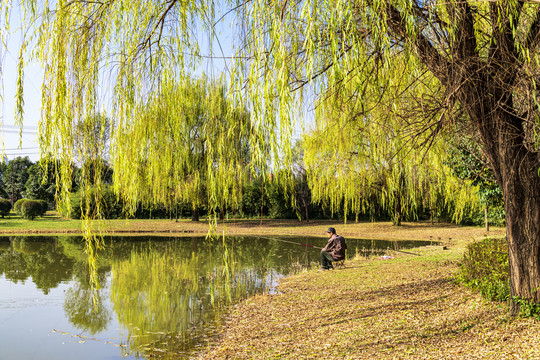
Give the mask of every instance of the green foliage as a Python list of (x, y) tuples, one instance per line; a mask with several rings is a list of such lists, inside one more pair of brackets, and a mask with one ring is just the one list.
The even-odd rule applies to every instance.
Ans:
[(45, 200), (52, 202), (55, 200), (56, 189), (55, 172), (55, 168), (54, 164), (47, 164), (44, 160), (32, 165), (28, 169), (28, 179), (25, 184), (24, 194), (26, 198), (38, 200), (38, 199)]
[[(123, 207), (117, 198), (111, 186), (105, 185), (97, 195), (95, 186), (87, 190), (90, 194), (85, 195), (82, 189), (75, 193), (71, 193), (70, 200), (71, 204), (70, 208), (69, 217), (73, 219), (81, 219), (86, 212), (91, 215), (97, 217), (99, 216), (105, 219), (115, 219), (124, 217)], [(101, 215), (98, 214), (98, 205), (100, 209)], [(98, 198), (99, 204), (95, 203)]]
[(18, 214), (21, 214), (21, 208), (23, 203), (29, 200), (27, 199), (18, 199), (13, 206), (13, 210)]
[[(155, 218), (168, 218), (187, 217), (191, 216), (192, 211), (191, 204), (184, 202), (180, 202), (171, 208), (161, 205), (146, 205), (142, 203), (137, 203), (135, 212), (127, 213), (124, 208), (121, 200), (115, 194), (111, 185), (104, 185), (100, 192), (99, 198), (101, 211), (101, 218), (106, 219), (133, 218), (144, 219)], [(91, 193), (89, 196), (85, 196), (82, 189), (70, 195), (70, 213), (63, 214), (73, 219), (82, 219), (85, 211), (94, 216), (98, 216), (97, 212), (96, 197), (97, 191), (95, 187), (90, 188)], [(206, 209), (202, 206), (199, 210), (200, 215), (206, 214)]]
[(487, 299), (495, 301), (507, 301), (510, 297), (508, 254), (508, 249), (506, 239), (496, 238), (490, 238), (475, 242), (468, 246), (460, 265), (460, 269), (457, 277), (458, 281), (479, 292)]
[(25, 189), (25, 185), (29, 177), (28, 173), (28, 169), (32, 166), (32, 162), (30, 161), (28, 157), (18, 157), (10, 161), (9, 161), (2, 175), (5, 188), (5, 192), (7, 193), (9, 199), (14, 202), (21, 198)]
[(9, 215), (10, 212), (12, 208), (12, 205), (10, 201), (6, 199), (0, 199), (0, 216), (4, 217), (5, 216)]
[(272, 218), (283, 218), (290, 219), (296, 217), (296, 212), (293, 206), (292, 207), (290, 196), (292, 195), (286, 193), (283, 188), (280, 184), (274, 181), (269, 184), (267, 188), (267, 192), (269, 215)]
[(27, 200), (21, 203), (20, 210), (21, 216), (25, 219), (30, 220), (34, 220), (36, 217), (41, 216), (45, 213), (42, 202), (35, 200)]
[(49, 204), (47, 200), (35, 200), (38, 201), (41, 205), (41, 210), (42, 212), (40, 216), (43, 216), (49, 209)]
[(242, 195), (239, 207), (241, 216), (247, 218), (260, 216), (262, 211), (263, 216), (268, 215), (268, 194), (266, 190), (261, 177), (258, 177), (246, 183), (242, 191)]
[[(383, 209), (397, 226), (405, 219), (414, 220), (426, 209), (434, 212), (450, 214), (450, 220), (459, 223), (466, 217), (481, 211), (477, 190), (469, 181), (460, 179), (454, 175), (445, 162), (449, 155), (446, 150), (448, 146), (446, 135), (432, 140), (430, 132), (411, 131), (408, 124), (412, 121), (421, 122), (422, 118), (410, 119), (403, 115), (412, 111), (406, 102), (396, 103), (392, 94), (381, 88), (369, 96), (360, 99), (353, 82), (340, 88), (340, 94), (321, 100), (315, 130), (304, 138), (303, 148), (307, 174), (314, 201), (330, 203), (332, 212), (342, 209), (345, 215), (352, 213), (357, 217), (362, 214), (374, 214)], [(436, 88), (438, 83), (428, 76), (423, 85), (398, 73), (393, 73), (391, 79), (393, 88), (402, 89), (403, 97), (412, 97), (417, 93), (428, 92), (430, 87)], [(394, 60), (405, 71), (409, 70), (404, 58), (396, 56)], [(369, 113), (364, 112), (366, 106), (372, 109)], [(429, 151), (421, 144), (429, 144)], [(380, 103), (393, 105), (388, 108)]]
[(519, 308), (519, 315), (523, 317), (533, 318), (540, 321), (540, 304), (535, 303), (527, 299), (524, 299), (513, 295), (512, 300)]
[(217, 81), (210, 81), (206, 78), (194, 79), (185, 76), (175, 80), (164, 76), (159, 89), (138, 105), (134, 115), (129, 120), (129, 125), (115, 133), (120, 140), (112, 153), (111, 159), (116, 170), (114, 174), (114, 187), (132, 213), (141, 203), (145, 206), (159, 204), (173, 211), (177, 203), (190, 203), (193, 210), (208, 206), (211, 210), (231, 206), (237, 209), (242, 185), (251, 170), (249, 151), (255, 149), (259, 138), (253, 136), (258, 132), (250, 123), (248, 113), (240, 106), (234, 106), (227, 97), (225, 87)]
[[(504, 203), (502, 191), (495, 178), (492, 169), (488, 166), (486, 158), (478, 142), (461, 137), (450, 142), (449, 151), (450, 156), (447, 158), (446, 162), (452, 169), (454, 173), (458, 178), (471, 181), (473, 185), (478, 187), (478, 193), (480, 201), (483, 205), (488, 207), (488, 223), (500, 226), (504, 226), (505, 222), (504, 209)], [(477, 225), (484, 223), (484, 213), (477, 213), (464, 222)]]

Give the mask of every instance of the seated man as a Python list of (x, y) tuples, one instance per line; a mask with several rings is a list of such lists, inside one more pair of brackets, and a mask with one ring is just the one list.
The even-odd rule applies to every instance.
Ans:
[(321, 270), (328, 270), (333, 268), (332, 261), (339, 261), (345, 259), (345, 251), (347, 247), (345, 240), (342, 236), (336, 234), (335, 228), (331, 227), (327, 231), (330, 237), (327, 244), (321, 251)]

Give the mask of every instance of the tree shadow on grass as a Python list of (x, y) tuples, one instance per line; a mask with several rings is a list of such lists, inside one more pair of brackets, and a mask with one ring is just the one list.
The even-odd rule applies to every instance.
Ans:
[[(466, 343), (474, 342), (483, 343), (481, 337), (485, 330), (476, 332), (476, 325), (485, 326), (486, 319), (493, 318), (493, 313), (481, 307), (473, 315), (464, 310), (470, 305), (468, 296), (463, 296), (458, 286), (449, 278), (418, 281), (340, 296), (340, 301), (353, 309), (330, 321), (327, 320), (323, 327), (330, 329), (337, 327), (349, 334), (359, 333), (359, 337), (351, 336), (356, 342), (349, 344), (357, 354), (366, 353), (388, 352), (389, 349), (398, 348), (425, 347), (417, 351), (435, 351), (440, 344), (454, 348), (459, 348), (461, 342)], [(324, 316), (316, 321), (324, 322)]]

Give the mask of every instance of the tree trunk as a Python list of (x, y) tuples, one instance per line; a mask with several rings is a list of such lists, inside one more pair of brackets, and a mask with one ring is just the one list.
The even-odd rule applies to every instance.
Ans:
[(485, 209), (485, 229), (488, 233), (489, 232), (489, 228), (488, 213), (488, 207), (486, 204)]
[(395, 198), (394, 201), (393, 222), (394, 227), (395, 226), (401, 226), (402, 216), (402, 206), (400, 192), (396, 192)]
[(480, 128), (487, 154), (498, 182), (503, 191), (506, 223), (506, 234), (509, 251), (509, 272), (512, 301), (511, 312), (515, 315), (519, 313), (520, 303), (517, 299), (540, 304), (540, 179), (539, 175), (540, 159), (537, 152), (531, 150), (532, 144), (527, 143), (523, 129), (523, 124), (513, 116), (502, 111), (487, 118)]
[(397, 226), (401, 226), (402, 215), (401, 212), (401, 202), (398, 197), (396, 201), (394, 212), (394, 214), (393, 225)]
[(197, 222), (199, 221), (199, 210), (197, 208), (193, 208), (195, 209), (192, 209), (192, 219), (190, 220)]
[[(511, 161), (510, 169), (506, 169), (504, 179), (504, 191), (507, 241), (509, 249), (509, 270), (511, 294), (515, 297), (540, 304), (540, 182), (538, 176), (539, 164), (533, 163), (519, 165), (520, 161)], [(511, 310), (514, 315), (519, 312), (519, 303), (513, 299)]]

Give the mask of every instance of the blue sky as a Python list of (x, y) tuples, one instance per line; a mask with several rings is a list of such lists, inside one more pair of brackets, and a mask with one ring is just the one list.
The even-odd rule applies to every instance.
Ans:
[[(17, 62), (21, 40), (21, 33), (15, 30), (7, 39), (7, 48), (2, 47), (1, 51), (2, 69), (1, 73), (3, 89), (3, 99), (0, 116), (2, 117), (1, 121), (0, 134), (1, 141), (0, 145), (8, 159), (12, 159), (18, 156), (27, 156), (33, 161), (39, 160), (39, 155), (37, 139), (37, 133), (39, 124), (41, 103), (41, 81), (43, 72), (41, 66), (36, 63), (28, 63), (25, 68), (24, 87), (24, 98), (25, 102), (24, 109), (25, 113), (23, 123), (22, 138), (20, 135), (20, 127), (15, 125), (14, 117), (16, 101), (15, 101), (17, 77)], [(17, 11), (13, 11), (11, 15), (11, 29), (17, 29), (19, 21)]]

